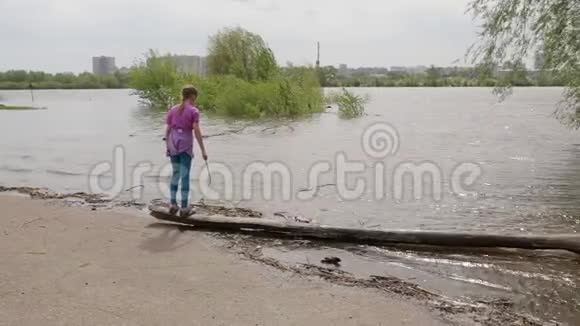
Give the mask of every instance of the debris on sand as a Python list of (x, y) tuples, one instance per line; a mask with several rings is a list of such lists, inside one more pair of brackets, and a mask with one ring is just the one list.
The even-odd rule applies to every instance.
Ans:
[(63, 194), (53, 192), (45, 188), (25, 187), (8, 187), (0, 186), (0, 192), (16, 192), (22, 194), (28, 195), (32, 198), (37, 199), (57, 199), (76, 198), (81, 199), (89, 203), (102, 203), (110, 200), (105, 199), (105, 195), (99, 194), (89, 194), (84, 192), (80, 192)]
[(51, 191), (45, 188), (27, 187), (8, 187), (0, 186), (0, 192), (14, 192), (27, 195), (34, 199), (51, 200), (63, 200), (69, 206), (90, 206), (92, 210), (96, 210), (97, 206), (99, 208), (110, 209), (118, 207), (135, 207), (141, 209), (147, 205), (132, 200), (128, 201), (113, 200), (102, 194), (95, 194), (83, 192), (67, 193), (59, 193)]
[(305, 218), (301, 216), (297, 216), (295, 215), (291, 216), (287, 215), (290, 213), (286, 212), (275, 212), (274, 215), (276, 217), (280, 217), (286, 220), (287, 221), (293, 222), (302, 223), (308, 224), (312, 222), (312, 220)]
[(489, 300), (482, 300), (472, 301), (466, 298), (460, 301), (426, 290), (416, 284), (405, 281), (396, 277), (372, 275), (368, 278), (360, 278), (338, 267), (328, 268), (311, 264), (287, 264), (271, 257), (266, 257), (263, 253), (262, 248), (276, 246), (277, 239), (258, 238), (239, 234), (233, 235), (215, 234), (216, 237), (225, 241), (225, 247), (248, 259), (267, 265), (282, 271), (292, 272), (307, 277), (319, 277), (329, 282), (340, 285), (375, 289), (399, 295), (426, 305), (431, 309), (440, 313), (442, 318), (456, 324), (464, 325), (473, 324), (489, 326), (502, 325), (553, 326), (557, 324), (540, 320), (531, 316), (518, 313), (513, 309), (513, 301), (501, 298), (493, 298)]
[(321, 263), (329, 265), (340, 266), (341, 259), (338, 257), (325, 257), (325, 258), (321, 260)]
[[(216, 215), (228, 217), (256, 218), (261, 218), (264, 216), (261, 212), (246, 208), (234, 207), (230, 207), (219, 205), (213, 205), (207, 204), (201, 201), (199, 203), (191, 205), (195, 210), (196, 214), (201, 215), (208, 216), (212, 216)], [(155, 199), (151, 201), (151, 205), (153, 205), (165, 207), (169, 207), (169, 203), (168, 203), (162, 199)]]
[(315, 190), (315, 189), (318, 190), (325, 187), (336, 186), (336, 183), (329, 183), (325, 184), (319, 185), (313, 188), (312, 187), (308, 188), (302, 188), (297, 191), (299, 192), (303, 192)]

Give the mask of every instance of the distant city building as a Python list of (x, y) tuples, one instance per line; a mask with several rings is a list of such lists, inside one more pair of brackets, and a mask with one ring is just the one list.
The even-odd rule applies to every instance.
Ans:
[(429, 68), (425, 66), (419, 65), (421, 66), (417, 66), (406, 68), (407, 69), (406, 71), (411, 74), (422, 74), (426, 73)]
[(473, 71), (472, 67), (457, 66), (453, 66), (451, 67), (435, 67), (439, 72), (442, 76), (448, 77), (453, 76), (459, 76), (457, 75), (466, 76), (471, 75)]
[(114, 74), (116, 70), (115, 59), (114, 57), (101, 56), (99, 57), (93, 57), (92, 60), (93, 70), (93, 74), (102, 75), (109, 75)]
[(459, 68), (457, 67), (434, 67), (441, 75), (446, 76), (450, 76), (456, 74), (459, 70)]
[(368, 75), (385, 75), (389, 72), (387, 68), (375, 67), (358, 67), (360, 68), (352, 69), (348, 69), (351, 74)]
[(207, 59), (208, 58), (194, 55), (172, 55), (167, 58), (173, 61), (178, 71), (184, 74), (193, 75), (203, 76), (207, 75)]
[(433, 68), (441, 75), (447, 77), (451, 76), (464, 75), (469, 76), (472, 72), (474, 67), (466, 67), (458, 66), (444, 67), (434, 66), (428, 67), (423, 65), (411, 66), (393, 66), (389, 68), (383, 67), (366, 67), (350, 68), (345, 64), (339, 64), (337, 71), (338, 75), (347, 77), (354, 76), (365, 76), (379, 78), (390, 75), (390, 73), (395, 74), (421, 75), (426, 74), (429, 70)]
[(340, 75), (346, 76), (350, 75), (352, 71), (348, 68), (347, 64), (339, 64), (337, 72)]
[(407, 71), (407, 67), (399, 66), (394, 66), (390, 67), (390, 72), (395, 73), (406, 73)]

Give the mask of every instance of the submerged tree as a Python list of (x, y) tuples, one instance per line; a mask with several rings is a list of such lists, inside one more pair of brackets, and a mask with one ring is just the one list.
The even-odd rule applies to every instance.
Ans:
[(365, 106), (369, 99), (368, 95), (363, 96), (357, 95), (349, 91), (343, 87), (340, 92), (331, 92), (325, 97), (326, 105), (337, 105), (338, 109), (338, 115), (342, 118), (347, 119), (351, 119), (361, 117), (365, 115)]
[[(488, 67), (502, 67), (508, 62), (521, 62), (540, 49), (543, 57), (541, 68), (559, 76), (567, 87), (565, 94), (565, 99), (556, 112), (557, 117), (569, 126), (576, 129), (580, 128), (580, 1), (576, 0), (473, 0), (470, 5), (470, 10), (476, 18), (483, 21), (482, 29), (480, 33), (480, 42), (469, 52), (474, 61)], [(513, 84), (509, 82), (501, 87), (501, 92), (505, 93)], [(513, 80), (507, 77), (506, 81)]]
[(135, 94), (139, 96), (143, 102), (149, 105), (166, 109), (178, 100), (179, 89), (182, 85), (180, 79), (177, 69), (173, 61), (167, 59), (167, 56), (161, 56), (152, 49), (146, 54), (144, 59), (131, 69), (130, 76), (130, 85), (134, 90)]
[(202, 111), (215, 113), (219, 115), (244, 118), (283, 117), (294, 117), (323, 111), (323, 94), (314, 68), (301, 67), (278, 71), (273, 53), (268, 49), (260, 36), (248, 33), (241, 29), (227, 29), (210, 38), (210, 76), (189, 75), (179, 72), (173, 60), (168, 56), (161, 56), (152, 50), (131, 69), (130, 80), (135, 92), (146, 105), (166, 110), (171, 104), (179, 102), (180, 89), (185, 85), (195, 85), (200, 93), (197, 104)]
[(209, 38), (208, 55), (208, 66), (210, 74), (219, 75), (233, 75), (239, 78), (249, 81), (264, 81), (273, 77), (278, 69), (274, 55), (261, 36), (252, 33), (244, 29), (239, 28), (225, 28)]

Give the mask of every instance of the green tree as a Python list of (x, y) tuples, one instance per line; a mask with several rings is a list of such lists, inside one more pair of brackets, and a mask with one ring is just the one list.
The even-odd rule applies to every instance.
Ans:
[(260, 50), (258, 55), (256, 59), (256, 71), (257, 79), (264, 81), (271, 79), (276, 73), (278, 69), (274, 54), (270, 48), (266, 48)]
[(13, 70), (5, 72), (5, 76), (6, 80), (7, 80), (15, 82), (24, 82), (27, 80), (28, 76), (27, 72), (23, 70)]
[[(567, 87), (565, 94), (565, 103), (556, 110), (556, 115), (566, 124), (576, 129), (580, 128), (580, 1), (576, 0), (473, 0), (470, 5), (470, 10), (476, 18), (481, 19), (483, 23), (480, 33), (480, 42), (469, 51), (474, 61), (489, 66), (503, 66), (507, 61), (516, 62), (521, 62), (539, 49), (543, 50), (544, 62), (542, 68), (550, 70), (561, 77)], [(508, 90), (511, 85), (503, 85), (502, 91)]]
[(47, 81), (50, 79), (50, 75), (43, 72), (39, 72), (31, 71), (29, 72), (28, 73), (27, 80), (30, 82), (36, 83), (40, 82)]
[(225, 28), (209, 38), (208, 53), (208, 69), (211, 74), (220, 75), (233, 75), (239, 78), (249, 81), (263, 80), (262, 81), (271, 79), (276, 74), (278, 69), (274, 55), (261, 36), (252, 33), (244, 29), (239, 28)]
[(76, 81), (76, 77), (74, 74), (58, 73), (53, 77), (54, 81), (64, 84), (71, 84)]
[(166, 108), (178, 100), (179, 88), (182, 87), (178, 72), (173, 62), (165, 57), (161, 57), (155, 51), (150, 50), (143, 61), (131, 69), (130, 76), (130, 85), (138, 96), (149, 105)]
[(442, 76), (440, 68), (434, 67), (436, 66), (431, 65), (431, 66), (426, 72), (426, 86), (434, 87), (438, 86), (438, 84)]
[(337, 85), (336, 84), (336, 79), (338, 71), (337, 70), (334, 66), (323, 66), (325, 67), (321, 67), (317, 68), (317, 72), (319, 79), (319, 81), (320, 85), (324, 87)]
[(126, 85), (128, 85), (130, 81), (130, 77), (129, 74), (125, 73), (121, 73), (120, 71), (116, 71), (114, 74), (114, 75), (117, 80), (119, 84), (119, 87), (126, 87)]
[(500, 85), (509, 86), (530, 86), (531, 84), (528, 78), (528, 71), (524, 63), (521, 60), (516, 62), (506, 61), (503, 66), (503, 68), (506, 73), (499, 81)]
[(78, 85), (77, 84), (78, 88), (85, 89), (94, 89), (103, 88), (103, 87), (99, 82), (99, 77), (93, 74), (84, 72), (86, 73), (79, 74), (77, 81)]

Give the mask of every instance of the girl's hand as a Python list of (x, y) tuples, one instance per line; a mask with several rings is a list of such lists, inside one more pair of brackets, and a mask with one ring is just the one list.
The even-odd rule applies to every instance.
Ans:
[(208, 160), (208, 156), (207, 153), (204, 152), (206, 151), (202, 152), (202, 156), (205, 162), (206, 161)]

